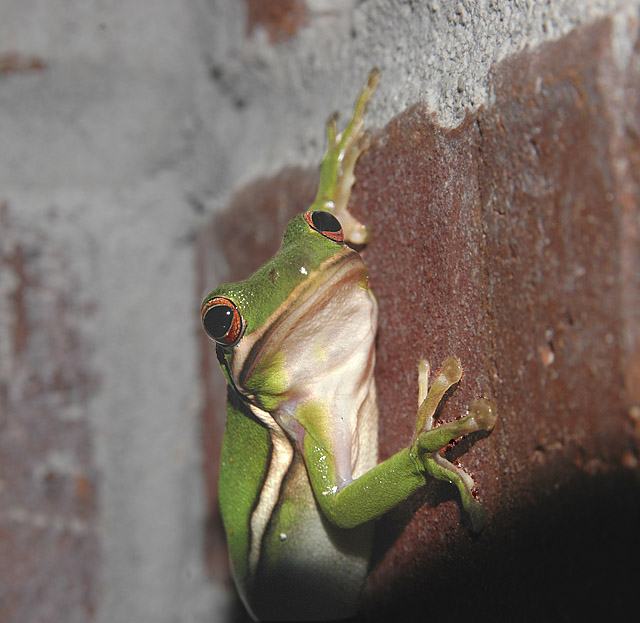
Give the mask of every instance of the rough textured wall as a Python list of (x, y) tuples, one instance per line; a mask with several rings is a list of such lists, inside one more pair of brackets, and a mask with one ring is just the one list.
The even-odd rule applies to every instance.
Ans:
[[(638, 517), (638, 386), (640, 275), (636, 135), (636, 91), (635, 16), (620, 14), (573, 29), (555, 40), (494, 60), (478, 88), (489, 94), (480, 108), (468, 108), (462, 122), (451, 128), (461, 108), (420, 103), (406, 108), (378, 130), (370, 150), (360, 158), (352, 203), (357, 214), (373, 227), (373, 240), (365, 252), (380, 310), (376, 375), (381, 413), (380, 428), (382, 459), (404, 447), (412, 434), (417, 359), (427, 356), (435, 367), (451, 352), (461, 356), (467, 374), (443, 411), (443, 419), (455, 418), (478, 393), (495, 398), (501, 415), (493, 434), (476, 445), (461, 443), (450, 452), (476, 477), (480, 497), (491, 513), (488, 528), (477, 538), (469, 533), (452, 489), (435, 482), (378, 525), (378, 564), (366, 588), (362, 614), (370, 620), (389, 620), (401, 605), (404, 613), (419, 616), (427, 609), (477, 620), (569, 619), (594, 613), (623, 615), (629, 606), (637, 546), (633, 537)], [(286, 220), (311, 200), (316, 169), (296, 167), (245, 185), (211, 226), (201, 232), (202, 270), (229, 265), (223, 279), (238, 280), (262, 263), (278, 247)], [(225, 413), (215, 403), (220, 377), (208, 378), (216, 362), (205, 340), (205, 377), (211, 394), (205, 419), (214, 439)], [(210, 498), (215, 509), (215, 461), (210, 462)], [(388, 69), (371, 106), (386, 92)], [(217, 542), (212, 539), (211, 562), (218, 565)]]
[[(623, 570), (631, 525), (637, 518), (638, 369), (637, 74), (636, 2), (446, 2), (299, 0), (264, 3), (224, 0), (22, 3), (0, 0), (0, 412), (0, 619), (13, 622), (51, 621), (158, 622), (224, 620), (231, 598), (215, 511), (216, 450), (223, 395), (220, 376), (202, 342), (196, 315), (201, 292), (224, 279), (240, 277), (270, 254), (290, 213), (301, 209), (312, 192), (329, 112), (347, 112), (370, 67), (380, 66), (384, 77), (367, 117), (381, 136), (359, 165), (354, 204), (375, 229), (367, 258), (382, 309), (378, 377), (382, 409), (394, 417), (381, 430), (384, 454), (401, 448), (410, 434), (417, 358), (426, 354), (435, 364), (453, 350), (463, 358), (468, 376), (446, 407), (451, 418), (480, 390), (496, 396), (504, 416), (499, 429), (460, 458), (476, 477), (493, 520), (479, 540), (470, 539), (451, 490), (436, 484), (398, 514), (401, 522), (420, 509), (371, 579), (363, 612), (392, 612), (398, 596), (417, 609), (429, 589), (431, 610), (467, 613), (473, 608), (521, 617), (521, 602), (552, 606), (540, 598), (558, 585), (576, 588), (563, 605), (622, 607), (629, 587), (623, 574), (589, 575), (590, 553), (612, 552), (609, 566)], [(412, 303), (411, 331), (399, 327), (391, 301), (399, 295)], [(451, 587), (463, 579), (475, 587), (465, 601)], [(602, 603), (585, 602), (584, 594), (605, 594)]]
[(0, 619), (16, 623), (208, 620), (217, 603), (202, 562), (204, 512), (198, 410), (194, 259), (191, 237), (197, 218), (188, 196), (197, 97), (195, 85), (200, 56), (193, 40), (195, 6), (164, 2), (58, 2), (21, 3), (0, 1), (0, 286), (1, 366)]

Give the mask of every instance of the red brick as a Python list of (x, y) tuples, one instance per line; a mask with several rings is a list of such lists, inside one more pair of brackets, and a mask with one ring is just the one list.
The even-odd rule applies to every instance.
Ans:
[(265, 28), (270, 43), (278, 43), (294, 37), (299, 29), (308, 23), (308, 12), (304, 0), (271, 0), (267, 2), (260, 0), (245, 0), (247, 8), (247, 31), (250, 36), (257, 26)]

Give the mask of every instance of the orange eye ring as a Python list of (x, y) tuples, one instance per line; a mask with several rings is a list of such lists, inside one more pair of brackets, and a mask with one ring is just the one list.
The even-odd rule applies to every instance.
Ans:
[(311, 228), (318, 232), (327, 238), (337, 243), (344, 244), (344, 237), (342, 228), (340, 222), (334, 215), (329, 212), (321, 210), (314, 210), (305, 213), (304, 218)]
[(243, 334), (245, 329), (245, 323), (242, 316), (234, 303), (229, 299), (225, 297), (215, 297), (203, 303), (201, 315), (203, 327), (208, 336), (218, 343), (224, 346), (233, 346), (239, 341)]

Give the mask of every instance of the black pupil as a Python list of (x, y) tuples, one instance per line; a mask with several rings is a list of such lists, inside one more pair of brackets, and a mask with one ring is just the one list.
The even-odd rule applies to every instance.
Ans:
[(311, 216), (311, 220), (318, 231), (325, 232), (339, 232), (341, 229), (341, 225), (337, 218), (330, 213), (325, 211), (314, 211)]
[(231, 326), (233, 319), (233, 310), (229, 307), (225, 305), (216, 305), (208, 310), (203, 317), (203, 325), (206, 331), (212, 338), (217, 339), (223, 338), (228, 332)]

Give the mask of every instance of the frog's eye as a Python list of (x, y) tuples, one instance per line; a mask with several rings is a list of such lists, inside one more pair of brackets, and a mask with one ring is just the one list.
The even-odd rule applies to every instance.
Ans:
[(314, 211), (308, 211), (305, 215), (305, 219), (311, 228), (317, 231), (329, 239), (339, 243), (344, 243), (344, 238), (342, 228), (338, 219), (329, 212), (319, 210)]
[(202, 312), (202, 324), (208, 336), (223, 346), (232, 346), (236, 344), (242, 336), (245, 326), (242, 316), (233, 302), (225, 297), (216, 297), (203, 303)]

